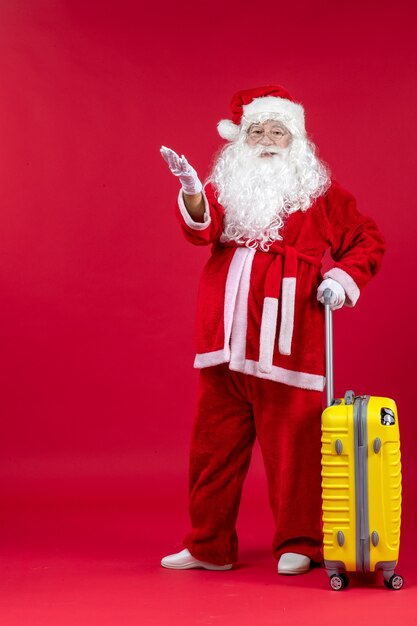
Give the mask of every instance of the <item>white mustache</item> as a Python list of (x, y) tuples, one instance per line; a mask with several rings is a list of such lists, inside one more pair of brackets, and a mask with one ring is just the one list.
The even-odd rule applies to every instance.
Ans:
[(282, 148), (275, 146), (270, 146), (266, 147), (262, 146), (257, 146), (255, 149), (258, 157), (264, 154), (276, 154), (282, 156), (283, 156), (287, 153), (287, 149), (286, 148)]

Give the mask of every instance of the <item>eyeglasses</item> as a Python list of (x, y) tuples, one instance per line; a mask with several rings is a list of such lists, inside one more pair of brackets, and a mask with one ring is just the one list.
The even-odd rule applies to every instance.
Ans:
[(250, 127), (247, 133), (248, 137), (252, 140), (257, 143), (263, 139), (265, 135), (272, 141), (275, 143), (279, 143), (282, 139), (290, 134), (288, 131), (280, 127), (276, 127), (266, 132), (264, 128), (260, 126)]

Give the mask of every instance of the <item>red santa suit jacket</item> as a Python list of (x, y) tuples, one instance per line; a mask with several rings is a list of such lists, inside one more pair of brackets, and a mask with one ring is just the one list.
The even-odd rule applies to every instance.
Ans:
[(215, 190), (209, 182), (205, 189), (205, 213), (203, 222), (194, 222), (185, 208), (181, 191), (178, 200), (178, 214), (185, 237), (195, 245), (212, 245), (212, 254), (204, 269), (199, 289), (197, 311), (197, 352), (194, 365), (197, 369), (228, 362), (230, 369), (301, 388), (322, 391), (325, 383), (324, 306), (316, 300), (317, 289), (323, 278), (320, 269), (324, 251), (328, 248), (336, 265), (323, 276), (337, 280), (345, 289), (347, 306), (354, 306), (363, 287), (379, 269), (385, 247), (384, 241), (373, 220), (357, 212), (355, 199), (337, 183), (333, 181), (328, 191), (314, 202), (306, 212), (298, 211), (288, 216), (280, 233), (283, 239), (273, 244), (267, 252), (220, 240), (223, 230), (224, 209), (217, 200)]

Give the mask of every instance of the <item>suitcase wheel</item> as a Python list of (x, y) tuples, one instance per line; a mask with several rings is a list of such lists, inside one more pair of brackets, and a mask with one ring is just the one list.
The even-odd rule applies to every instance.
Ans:
[(390, 578), (388, 581), (384, 579), (384, 583), (387, 588), (394, 590), (399, 590), (403, 587), (404, 583), (404, 581), (403, 577), (399, 575), (394, 573)]
[(329, 581), (330, 585), (331, 588), (336, 591), (339, 591), (346, 588), (347, 587), (349, 583), (349, 579), (347, 575), (343, 573), (339, 574), (335, 574), (331, 576)]

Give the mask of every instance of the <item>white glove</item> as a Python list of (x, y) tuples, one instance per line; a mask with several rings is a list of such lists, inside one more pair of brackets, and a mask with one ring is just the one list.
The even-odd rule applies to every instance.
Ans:
[(330, 289), (332, 293), (330, 303), (330, 309), (333, 311), (341, 308), (344, 304), (346, 296), (345, 291), (341, 284), (331, 278), (327, 278), (319, 285), (317, 293), (317, 300), (323, 304), (324, 304), (324, 292), (326, 289)]
[(162, 156), (167, 163), (171, 172), (180, 179), (183, 192), (188, 195), (194, 195), (202, 192), (203, 186), (195, 170), (187, 161), (183, 154), (180, 158), (172, 149), (162, 146), (160, 150)]

